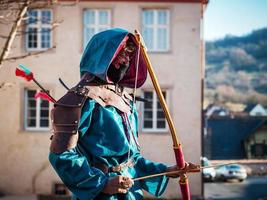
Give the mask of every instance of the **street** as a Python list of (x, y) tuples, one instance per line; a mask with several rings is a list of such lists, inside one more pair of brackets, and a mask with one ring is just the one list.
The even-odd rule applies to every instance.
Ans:
[(262, 176), (264, 177), (248, 177), (245, 181), (241, 182), (236, 181), (234, 180), (230, 182), (212, 182), (204, 183), (204, 193), (205, 199), (218, 199), (222, 200), (226, 199), (237, 200), (267, 200), (267, 177)]

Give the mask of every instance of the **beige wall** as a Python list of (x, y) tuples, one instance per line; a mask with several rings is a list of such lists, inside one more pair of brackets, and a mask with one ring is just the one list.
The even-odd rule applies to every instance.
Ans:
[[(199, 163), (201, 151), (201, 78), (200, 55), (200, 4), (181, 3), (126, 3), (122, 2), (112, 3), (80, 3), (74, 6), (60, 6), (54, 7), (54, 20), (63, 21), (53, 33), (53, 38), (56, 49), (36, 57), (30, 57), (14, 62), (6, 62), (4, 67), (0, 69), (0, 81), (14, 82), (14, 86), (5, 90), (0, 90), (0, 108), (1, 112), (0, 129), (1, 138), (0, 155), (1, 160), (0, 169), (0, 191), (5, 193), (24, 194), (35, 192), (40, 193), (50, 193), (52, 188), (52, 182), (59, 180), (49, 165), (47, 159), (48, 153), (50, 132), (27, 132), (23, 130), (23, 87), (34, 85), (14, 76), (14, 72), (18, 62), (26, 65), (36, 74), (36, 78), (52, 90), (56, 99), (64, 94), (64, 89), (58, 82), (58, 76), (64, 79), (68, 86), (75, 84), (79, 78), (79, 62), (82, 51), (82, 12), (84, 8), (112, 8), (112, 26), (124, 28), (130, 31), (141, 28), (141, 8), (169, 8), (171, 19), (170, 33), (171, 37), (171, 50), (167, 53), (151, 53), (150, 56), (161, 86), (170, 90), (170, 108), (177, 131), (182, 142), (186, 160)], [(170, 164), (175, 164), (172, 148), (172, 141), (169, 133), (140, 133), (140, 141), (143, 155), (149, 159)], [(191, 192), (195, 195), (201, 195), (201, 179), (200, 174), (189, 175)], [(171, 181), (164, 197), (177, 197), (178, 186), (177, 181)], [(16, 38), (13, 51), (14, 54), (25, 53), (23, 38)], [(149, 79), (143, 88), (152, 88)], [(0, 29), (4, 31), (4, 27)]]

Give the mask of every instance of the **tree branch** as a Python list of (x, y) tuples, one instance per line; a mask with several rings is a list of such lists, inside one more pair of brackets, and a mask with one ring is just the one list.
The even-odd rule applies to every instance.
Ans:
[[(52, 32), (56, 27), (57, 29), (57, 26), (61, 25), (59, 24), (63, 22), (63, 20), (57, 22), (56, 21), (52, 23), (51, 22), (51, 26), (50, 30), (44, 31), (38, 31), (35, 33), (37, 33)], [(25, 35), (32, 33), (31, 31), (26, 31), (20, 30), (22, 31), (17, 31), (17, 32), (16, 36), (20, 36)], [(1, 34), (0, 37), (3, 37), (4, 38), (3, 34), (2, 36)]]
[(15, 86), (15, 83), (7, 82), (1, 82), (0, 85), (0, 91), (4, 90), (13, 86), (14, 84)]
[(8, 36), (2, 35), (0, 35), (0, 38), (4, 39), (8, 39)]
[(4, 59), (7, 61), (12, 61), (25, 58), (29, 56), (34, 56), (42, 54), (50, 51), (56, 48), (56, 46), (52, 46), (54, 47), (41, 51), (35, 52), (30, 52), (26, 54), (18, 56), (11, 57)]
[(17, 30), (21, 23), (23, 17), (27, 11), (31, 0), (26, 0), (20, 10), (15, 23), (13, 25), (8, 38), (6, 41), (5, 45), (2, 51), (0, 58), (0, 68), (1, 68), (3, 61), (6, 59), (10, 52), (11, 46), (15, 38)]

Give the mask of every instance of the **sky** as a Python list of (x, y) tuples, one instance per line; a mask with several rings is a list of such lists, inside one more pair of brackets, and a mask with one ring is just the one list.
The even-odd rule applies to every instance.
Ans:
[(226, 35), (231, 35), (240, 36), (248, 34), (254, 30), (262, 28), (267, 26), (267, 0), (209, 0), (209, 3), (205, 11), (204, 16), (204, 36), (206, 40), (213, 40), (217, 39), (222, 38)]

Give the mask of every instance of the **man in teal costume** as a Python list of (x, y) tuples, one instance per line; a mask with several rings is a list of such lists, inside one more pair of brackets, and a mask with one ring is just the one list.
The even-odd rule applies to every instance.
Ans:
[[(112, 101), (108, 104), (101, 96), (102, 92), (90, 96), (82, 103), (81, 112), (78, 123), (77, 133), (66, 131), (59, 131), (55, 129), (65, 123), (56, 123), (56, 121), (67, 114), (58, 117), (56, 113), (52, 113), (53, 122), (55, 125), (54, 133), (50, 149), (49, 159), (53, 167), (66, 186), (68, 187), (73, 194), (73, 199), (86, 200), (94, 199), (113, 200), (121, 199), (130, 200), (144, 199), (142, 190), (145, 190), (154, 196), (159, 197), (164, 192), (168, 182), (169, 177), (163, 176), (133, 182), (133, 178), (169, 171), (173, 171), (177, 167), (167, 167), (165, 164), (153, 162), (146, 159), (140, 154), (137, 138), (138, 124), (137, 112), (133, 99), (128, 94), (128, 100), (121, 101), (121, 96), (127, 96), (127, 93), (122, 92), (125, 87), (130, 88), (138, 88), (142, 86), (146, 79), (147, 75), (147, 71), (143, 56), (138, 57), (138, 44), (133, 34), (123, 29), (111, 29), (97, 34), (89, 42), (85, 50), (80, 63), (81, 77), (90, 76), (85, 80), (95, 87), (103, 88), (104, 85), (113, 86), (112, 89), (108, 88), (109, 92), (112, 90), (114, 95), (110, 97), (120, 101)], [(79, 93), (77, 89), (81, 87), (81, 83), (71, 92)], [(67, 141), (66, 147), (62, 147), (62, 141)], [(88, 91), (94, 91), (90, 87)], [(100, 98), (95, 98), (98, 94)], [(58, 103), (57, 106), (63, 105)]]

